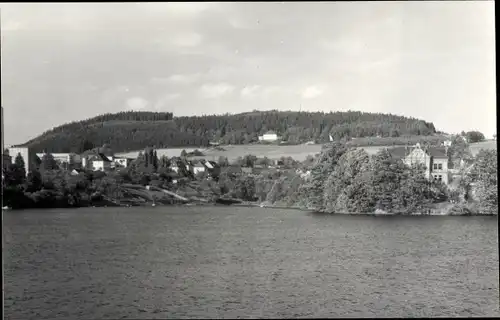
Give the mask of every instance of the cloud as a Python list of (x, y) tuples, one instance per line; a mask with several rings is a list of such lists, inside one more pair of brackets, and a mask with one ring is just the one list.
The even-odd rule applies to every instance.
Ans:
[(324, 90), (324, 87), (322, 86), (310, 86), (308, 87), (302, 91), (302, 98), (307, 99), (312, 99), (317, 97), (323, 94)]
[(8, 21), (4, 23), (2, 23), (1, 29), (2, 27), (2, 31), (14, 31), (18, 30), (22, 28), (22, 23), (21, 23), (17, 21)]
[(191, 33), (182, 33), (178, 35), (172, 35), (171, 38), (171, 43), (176, 46), (181, 47), (195, 47), (201, 44), (202, 40), (202, 36), (200, 34), (193, 32), (189, 32)]
[(135, 97), (127, 99), (126, 103), (128, 111), (129, 110), (141, 110), (146, 108), (149, 104), (149, 102), (145, 99), (141, 97)]
[(158, 99), (154, 105), (154, 109), (157, 110), (163, 110), (171, 101), (179, 99), (181, 96), (181, 94), (179, 93), (169, 93), (164, 95), (159, 99)]
[(200, 73), (196, 73), (194, 74), (175, 74), (168, 77), (168, 81), (172, 83), (183, 84), (190, 84), (195, 82), (200, 78), (201, 74)]
[(260, 85), (253, 85), (249, 86), (245, 86), (241, 91), (241, 95), (245, 97), (253, 96), (257, 93), (255, 92), (260, 89)]
[(158, 10), (169, 13), (176, 17), (181, 18), (189, 17), (190, 18), (195, 17), (199, 15), (208, 9), (215, 6), (217, 3), (197, 2), (169, 2), (167, 3), (148, 3), (148, 6), (154, 11), (158, 12)]
[[(302, 103), (312, 110), (332, 110), (332, 104), (324, 96), (335, 96), (335, 110), (346, 106), (374, 112), (397, 112), (433, 121), (440, 130), (458, 130), (476, 127), (485, 132), (493, 132), (496, 126), (494, 2), (415, 2), (359, 3), (339, 2), (306, 4), (301, 2), (271, 3), (137, 3), (105, 4), (79, 3), (55, 4), (0, 4), (2, 29), (19, 30), (2, 33), (2, 99), (9, 108), (5, 122), (19, 124), (7, 127), (7, 142), (17, 143), (46, 129), (22, 122), (30, 107), (36, 104), (43, 112), (55, 115), (45, 125), (49, 127), (103, 112), (115, 112), (126, 107), (170, 110), (184, 115), (204, 113), (209, 104), (213, 112), (241, 112), (254, 109), (288, 108)], [(481, 112), (466, 116), (469, 105), (479, 106)], [(95, 90), (82, 90), (82, 86), (92, 86)], [(450, 120), (451, 112), (458, 117)]]
[(217, 84), (206, 84), (201, 87), (201, 93), (203, 97), (208, 98), (216, 98), (232, 93), (235, 87), (231, 85), (226, 83), (219, 83)]
[(283, 88), (278, 86), (269, 86), (263, 89), (263, 95), (266, 96), (266, 97), (271, 95), (280, 91), (283, 91)]

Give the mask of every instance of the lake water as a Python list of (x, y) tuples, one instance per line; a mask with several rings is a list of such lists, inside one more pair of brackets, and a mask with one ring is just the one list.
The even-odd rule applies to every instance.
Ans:
[(326, 215), (289, 210), (235, 207), (156, 207), (152, 208), (89, 208), (61, 210), (4, 212), (4, 261), (5, 319), (51, 319), (188, 318), (386, 317), (477, 316), (499, 316), (498, 222), (496, 217), (389, 217)]

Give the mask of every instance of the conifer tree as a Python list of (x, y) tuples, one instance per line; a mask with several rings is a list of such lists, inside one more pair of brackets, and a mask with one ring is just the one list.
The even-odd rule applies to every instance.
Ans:
[(43, 155), (40, 168), (43, 171), (51, 170), (55, 170), (58, 169), (58, 166), (56, 161), (51, 153), (47, 153)]

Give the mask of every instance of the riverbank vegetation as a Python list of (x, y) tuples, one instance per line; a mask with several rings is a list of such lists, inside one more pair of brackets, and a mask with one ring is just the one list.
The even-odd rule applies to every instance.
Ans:
[(248, 155), (230, 162), (222, 156), (218, 162), (220, 171), (192, 173), (181, 168), (178, 172), (172, 170), (172, 159), (165, 157), (158, 158), (152, 149), (140, 154), (129, 167), (106, 172), (85, 170), (70, 172), (57, 167), (50, 155), (44, 156), (39, 170), (32, 171), (26, 176), (22, 157), (16, 157), (14, 163), (4, 171), (3, 186), (3, 205), (15, 208), (71, 207), (109, 205), (141, 205), (187, 203), (215, 203), (222, 200), (273, 206), (303, 208), (332, 213), (428, 214), (435, 212), (450, 214), (498, 214), (497, 169), (497, 155), (495, 151), (483, 150), (473, 157), (466, 152), (466, 144), (457, 138), (449, 149), (452, 162), (458, 163), (455, 158), (469, 157), (475, 166), (463, 167), (453, 183), (447, 186), (437, 181), (430, 181), (425, 176), (423, 166), (408, 167), (384, 149), (371, 156), (362, 149), (353, 148), (341, 142), (335, 142), (324, 145), (318, 157), (308, 157), (303, 163), (285, 156), (276, 163), (269, 159)]

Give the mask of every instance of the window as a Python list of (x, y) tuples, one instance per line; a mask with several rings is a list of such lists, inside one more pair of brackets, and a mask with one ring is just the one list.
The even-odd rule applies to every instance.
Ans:
[(436, 170), (437, 170), (438, 166), (437, 164), (433, 164), (433, 169)]
[(442, 175), (438, 175), (438, 181), (440, 181), (441, 183), (442, 179)]
[(443, 169), (443, 167), (441, 163), (439, 164), (438, 165), (438, 169), (441, 170)]

